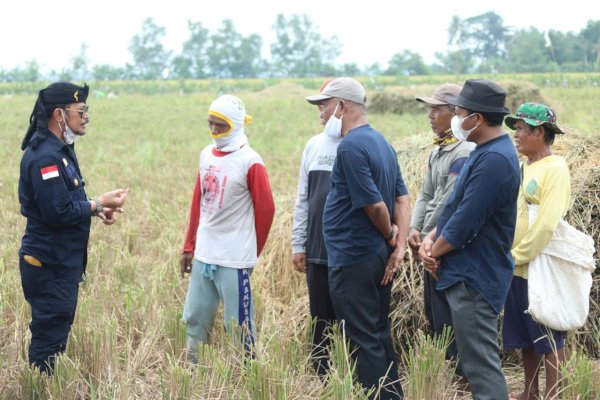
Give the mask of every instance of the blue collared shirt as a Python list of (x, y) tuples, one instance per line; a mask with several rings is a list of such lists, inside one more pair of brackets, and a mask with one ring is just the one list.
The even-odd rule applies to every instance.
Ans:
[(437, 236), (441, 235), (455, 249), (442, 257), (438, 290), (443, 290), (461, 281), (473, 286), (498, 314), (502, 310), (512, 277), (514, 268), (514, 262), (510, 251), (513, 240), (517, 213), (517, 201), (520, 179), (518, 157), (513, 144), (507, 134), (476, 147), (461, 170), (452, 192), (438, 222), (437, 229)]

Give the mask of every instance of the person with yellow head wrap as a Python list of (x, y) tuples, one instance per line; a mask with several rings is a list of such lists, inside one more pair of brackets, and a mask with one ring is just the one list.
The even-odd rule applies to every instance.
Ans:
[(223, 120), (229, 127), (221, 131), (221, 130), (210, 131), (215, 146), (219, 151), (230, 152), (238, 150), (248, 142), (247, 137), (244, 132), (244, 127), (252, 121), (252, 117), (246, 114), (244, 104), (240, 99), (235, 96), (229, 95), (224, 95), (213, 101), (209, 109), (209, 127), (211, 127), (210, 122), (212, 117)]
[(187, 326), (186, 330), (188, 355), (191, 361), (197, 362), (197, 344), (207, 343), (220, 301), (224, 306), (225, 327), (229, 328), (232, 321), (240, 327), (243, 344), (247, 353), (251, 355), (255, 334), (254, 311), (250, 283), (250, 275), (266, 242), (274, 214), (274, 204), (267, 173), (263, 160), (249, 145), (244, 129), (252, 118), (246, 114), (243, 100), (231, 95), (224, 95), (213, 101), (208, 110), (208, 124), (213, 143), (202, 150), (191, 207), (189, 223), (180, 260), (181, 274), (192, 273), (182, 317)]

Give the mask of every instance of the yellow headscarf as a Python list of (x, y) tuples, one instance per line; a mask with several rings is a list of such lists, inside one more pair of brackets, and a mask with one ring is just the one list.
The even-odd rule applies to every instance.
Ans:
[(231, 95), (223, 95), (213, 101), (209, 108), (208, 114), (222, 119), (227, 122), (230, 127), (227, 131), (215, 135), (211, 135), (216, 148), (221, 151), (228, 152), (237, 150), (247, 143), (247, 137), (244, 132), (244, 127), (252, 121), (252, 117), (245, 112), (245, 106), (242, 100), (235, 96)]
[(440, 136), (436, 136), (433, 140), (433, 144), (441, 147), (445, 147), (450, 144), (457, 142), (458, 140), (453, 134), (451, 129), (450, 129), (446, 131)]

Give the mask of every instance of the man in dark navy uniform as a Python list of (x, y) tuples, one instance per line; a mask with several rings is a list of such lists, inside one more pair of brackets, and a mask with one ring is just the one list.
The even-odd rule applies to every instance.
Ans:
[(29, 351), (29, 362), (47, 374), (51, 374), (56, 356), (65, 350), (69, 331), (74, 318), (79, 286), (87, 263), (87, 247), (92, 216), (98, 216), (108, 225), (115, 223), (115, 212), (120, 212), (128, 193), (128, 189), (117, 189), (90, 200), (86, 196), (83, 179), (74, 149), (74, 141), (85, 133), (89, 118), (87, 105), (88, 85), (79, 86), (66, 82), (57, 82), (40, 91), (30, 118), (30, 125), (22, 144), (23, 155), (20, 166), (19, 197), (21, 213), (28, 219), (19, 254), (19, 263), (24, 294), (31, 307), (32, 318), (30, 328), (32, 336)]

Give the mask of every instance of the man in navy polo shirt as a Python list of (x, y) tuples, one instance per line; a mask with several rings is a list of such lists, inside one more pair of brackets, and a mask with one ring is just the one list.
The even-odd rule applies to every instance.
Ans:
[(400, 172), (395, 151), (382, 135), (367, 123), (365, 90), (359, 82), (350, 78), (339, 78), (332, 81), (320, 94), (306, 98), (310, 103), (321, 105), (321, 111), (332, 113), (324, 128), (325, 134), (331, 137), (341, 137), (331, 175), (332, 185), (326, 200), (323, 218), (324, 239), (328, 256), (330, 295), (337, 318), (356, 350), (358, 379), (365, 389), (374, 389), (370, 398), (397, 399), (403, 396), (397, 370), (397, 359), (393, 348), (388, 317), (391, 297), (391, 284), (404, 256), (409, 224), (409, 197)]
[(514, 266), (511, 250), (516, 221), (518, 191), (520, 182), (518, 156), (510, 138), (502, 128), (503, 118), (510, 112), (505, 106), (506, 92), (498, 85), (490, 80), (466, 80), (459, 97), (447, 98), (448, 103), (456, 106), (456, 113), (451, 124), (454, 135), (459, 139), (473, 142), (477, 145), (462, 169), (440, 218), (436, 229), (426, 236), (421, 245), (419, 254), (428, 272), (439, 278), (437, 290), (445, 292), (451, 314), (459, 357), (475, 399), (508, 399), (508, 391), (499, 356), (497, 321), (504, 304), (512, 278)]

